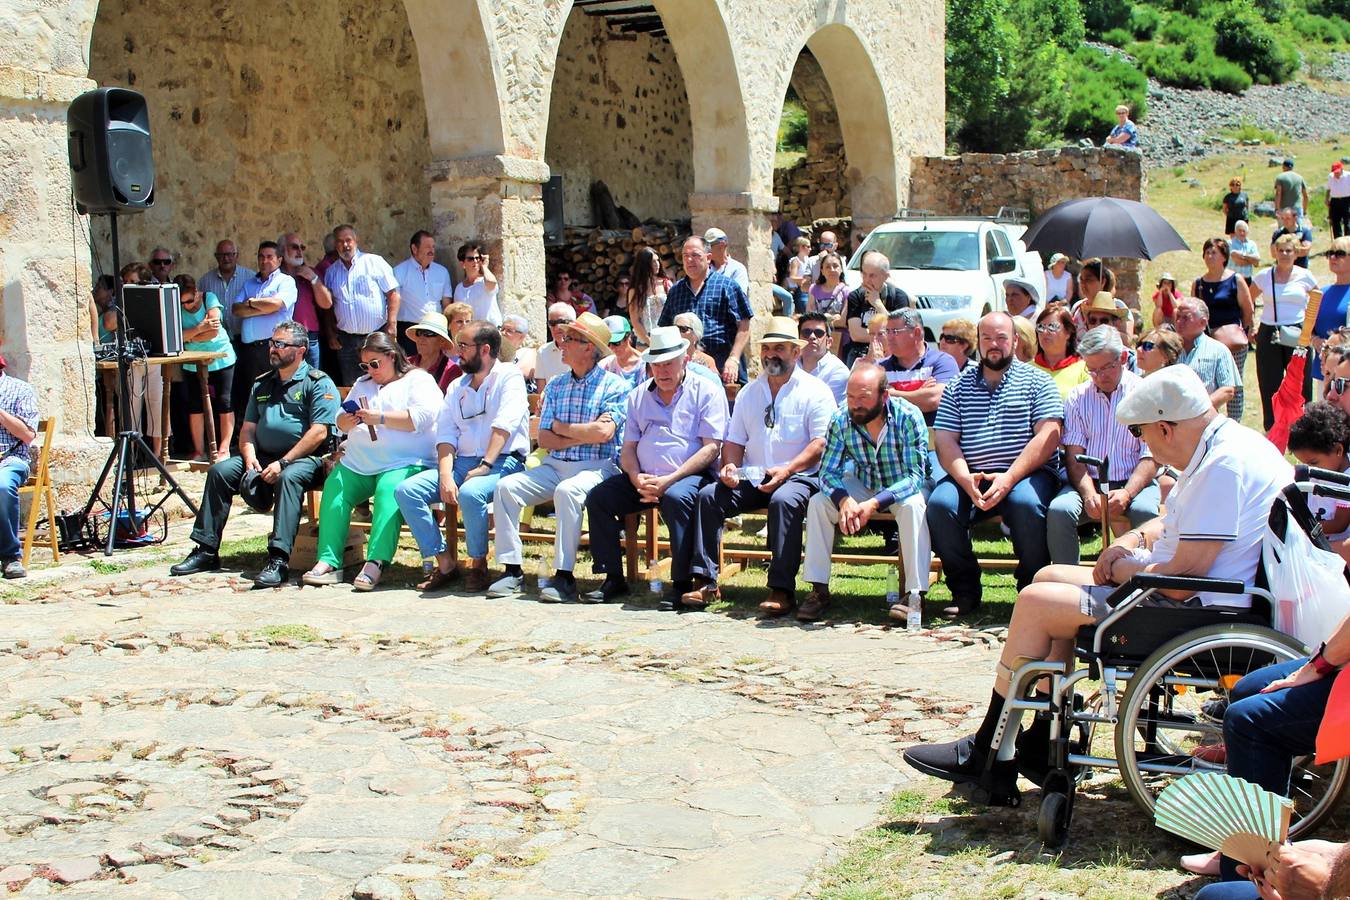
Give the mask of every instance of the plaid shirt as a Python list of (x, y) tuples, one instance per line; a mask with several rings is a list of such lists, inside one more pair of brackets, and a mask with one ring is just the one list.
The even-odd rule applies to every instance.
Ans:
[[(36, 430), (39, 420), (35, 394), (28, 382), (0, 372), (0, 408), (20, 419), (31, 428)], [(0, 428), (0, 458), (12, 457), (29, 461), (29, 446), (3, 428)]]
[(710, 268), (700, 291), (695, 295), (686, 277), (677, 281), (669, 291), (658, 322), (660, 326), (672, 326), (676, 315), (690, 311), (698, 316), (704, 327), (702, 343), (710, 353), (731, 347), (740, 321), (751, 319), (753, 315), (745, 291), (734, 281), (724, 274)]
[(596, 365), (583, 378), (577, 379), (570, 369), (548, 381), (542, 401), (539, 427), (541, 431), (550, 429), (556, 420), (564, 424), (586, 424), (594, 422), (607, 412), (616, 426), (612, 438), (604, 443), (579, 445), (549, 452), (558, 460), (571, 462), (587, 460), (617, 459), (622, 441), (630, 386), (625, 379)]
[(874, 445), (866, 429), (852, 423), (847, 406), (840, 408), (831, 421), (820, 466), (820, 487), (838, 504), (848, 493), (843, 481), (845, 462), (854, 462), (854, 474), (875, 496), (883, 509), (894, 502), (901, 501), (919, 492), (928, 474), (928, 431), (922, 414), (915, 405), (899, 397), (891, 397), (886, 406), (887, 421), (880, 435), (878, 444)]

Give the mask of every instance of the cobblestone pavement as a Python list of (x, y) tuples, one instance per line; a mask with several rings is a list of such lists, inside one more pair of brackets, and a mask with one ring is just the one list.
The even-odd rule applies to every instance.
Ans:
[(911, 742), (961, 731), (988, 685), (998, 636), (953, 630), (912, 634), (873, 626), (803, 627), (705, 614), (659, 613), (648, 604), (562, 607), (451, 594), (427, 600), (406, 589), (354, 595), (347, 587), (250, 591), (238, 577), (218, 574), (171, 580), (162, 565), (103, 577), (75, 573), (0, 608), (0, 886), (25, 898), (53, 892), (134, 897), (374, 897), (510, 896), (779, 897), (811, 892), (814, 874), (878, 815), (885, 796), (910, 778), (896, 752)]

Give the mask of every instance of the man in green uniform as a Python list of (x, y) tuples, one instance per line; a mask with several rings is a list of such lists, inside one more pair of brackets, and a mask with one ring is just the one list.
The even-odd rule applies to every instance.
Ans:
[(239, 439), (239, 454), (212, 466), (208, 473), (204, 494), (191, 537), (197, 545), (185, 560), (169, 569), (173, 576), (218, 570), (220, 540), (236, 493), (257, 510), (265, 511), (275, 503), (273, 526), (268, 543), (268, 563), (253, 580), (259, 588), (284, 585), (289, 576), (289, 557), (297, 531), (305, 492), (321, 487), (325, 476), (321, 456), (336, 423), (340, 400), (338, 390), (329, 376), (308, 366), (305, 357), (309, 339), (305, 327), (291, 320), (274, 329), (269, 346), (270, 369), (254, 381)]

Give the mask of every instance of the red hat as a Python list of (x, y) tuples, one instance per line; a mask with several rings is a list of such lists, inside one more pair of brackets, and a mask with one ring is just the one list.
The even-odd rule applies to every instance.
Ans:
[(1344, 167), (1341, 161), (1337, 160), (1331, 164), (1331, 172), (1338, 173), (1342, 171)]

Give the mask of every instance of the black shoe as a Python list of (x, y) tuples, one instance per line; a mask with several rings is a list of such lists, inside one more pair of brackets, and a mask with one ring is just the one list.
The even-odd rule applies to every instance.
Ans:
[(1020, 793), (1016, 785), (1017, 770), (1015, 761), (1003, 763), (996, 760), (990, 770), (986, 771), (987, 750), (977, 747), (975, 737), (971, 735), (947, 743), (912, 746), (904, 751), (903, 758), (909, 765), (922, 773), (958, 784), (973, 784), (981, 790), (975, 798), (992, 806), (1020, 806)]
[(580, 598), (583, 603), (602, 603), (611, 601), (619, 597), (628, 595), (630, 590), (626, 580), (621, 576), (607, 575), (603, 583), (598, 589), (587, 592)]
[(1024, 728), (1016, 738), (1018, 772), (1039, 787), (1043, 787), (1051, 769), (1050, 754), (1050, 720), (1034, 717), (1029, 727)]
[(279, 587), (287, 583), (289, 579), (289, 569), (286, 561), (278, 557), (269, 557), (265, 567), (253, 578), (256, 588), (272, 588)]
[(980, 604), (981, 600), (979, 596), (954, 596), (952, 604), (943, 609), (941, 615), (945, 618), (951, 619), (968, 614), (976, 609)]
[(190, 553), (184, 561), (171, 567), (169, 571), (171, 575), (176, 576), (188, 575), (218, 570), (220, 566), (220, 561), (217, 553), (202, 546), (198, 545)]

